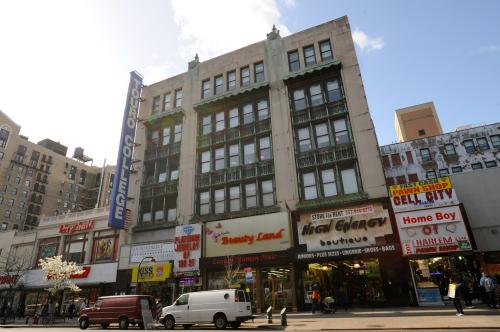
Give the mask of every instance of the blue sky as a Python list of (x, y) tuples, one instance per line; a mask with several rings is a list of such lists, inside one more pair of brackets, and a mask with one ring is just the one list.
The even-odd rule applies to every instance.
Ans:
[(394, 109), (434, 100), (444, 131), (450, 131), (460, 125), (500, 122), (500, 86), (495, 78), (500, 77), (500, 1), (371, 1), (241, 0), (215, 0), (207, 1), (185, 0), (150, 0), (144, 1), (122, 0), (73, 0), (0, 0), (0, 70), (3, 78), (0, 82), (0, 108), (22, 127), (22, 133), (35, 142), (48, 137), (74, 148), (79, 145), (100, 165), (105, 157), (108, 163), (115, 163), (129, 72), (135, 69), (144, 75), (148, 84), (187, 70), (187, 62), (198, 52), (202, 61), (263, 39), (275, 22), (283, 34), (293, 33), (348, 14), (355, 37), (357, 52), (368, 101), (380, 144), (395, 142)]

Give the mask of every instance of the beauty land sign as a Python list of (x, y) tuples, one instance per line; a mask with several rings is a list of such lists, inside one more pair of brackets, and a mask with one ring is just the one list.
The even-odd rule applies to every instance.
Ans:
[(400, 237), (403, 255), (413, 255), (455, 252), (471, 250), (471, 244), (463, 219), (459, 206), (448, 206), (439, 208), (396, 213), (396, 221)]

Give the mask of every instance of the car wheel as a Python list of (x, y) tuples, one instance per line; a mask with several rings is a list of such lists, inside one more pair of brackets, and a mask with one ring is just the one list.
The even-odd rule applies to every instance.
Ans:
[(174, 329), (175, 325), (175, 322), (173, 317), (171, 316), (166, 316), (163, 321), (164, 327), (169, 330)]
[(190, 324), (185, 324), (184, 323), (183, 328), (187, 330), (191, 328), (193, 326)]
[(103, 323), (102, 322), (101, 327), (104, 329), (108, 328), (110, 324), (108, 323)]
[(233, 329), (236, 329), (240, 327), (241, 326), (241, 322), (231, 322), (230, 325)]
[(214, 318), (214, 324), (216, 329), (225, 329), (227, 325), (227, 320), (225, 315), (223, 314), (217, 314)]
[(79, 325), (80, 329), (84, 330), (88, 328), (89, 326), (89, 322), (88, 318), (85, 317), (81, 317), (79, 321)]
[(125, 330), (128, 329), (129, 323), (128, 318), (126, 317), (121, 317), (119, 320), (119, 329)]

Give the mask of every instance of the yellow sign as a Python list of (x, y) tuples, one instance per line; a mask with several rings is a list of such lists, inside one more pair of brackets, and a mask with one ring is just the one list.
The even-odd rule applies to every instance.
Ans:
[(439, 178), (426, 179), (418, 182), (413, 182), (401, 184), (393, 185), (390, 186), (390, 193), (391, 197), (396, 197), (416, 194), (446, 189), (451, 189), (452, 185), (449, 177), (441, 177)]
[(169, 278), (172, 270), (172, 267), (170, 263), (161, 263), (157, 264), (141, 264), (141, 272), (139, 275), (138, 266), (134, 266), (132, 272), (132, 277), (131, 282), (143, 282), (160, 281), (164, 281)]

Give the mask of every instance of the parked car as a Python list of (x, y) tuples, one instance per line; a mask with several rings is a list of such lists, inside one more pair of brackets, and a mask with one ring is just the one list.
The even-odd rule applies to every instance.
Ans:
[(81, 329), (87, 329), (92, 324), (100, 324), (102, 328), (106, 328), (112, 323), (118, 323), (120, 329), (127, 329), (130, 324), (138, 324), (140, 328), (144, 328), (144, 324), (151, 320), (155, 313), (155, 305), (152, 297), (147, 295), (121, 295), (119, 296), (109, 296), (99, 297), (93, 307), (81, 309), (79, 319), (79, 325)]
[(253, 318), (251, 311), (251, 304), (249, 296), (245, 291), (233, 289), (225, 289), (223, 290), (217, 290), (186, 293), (182, 295), (170, 306), (164, 307), (161, 314), (160, 321), (167, 329), (174, 329), (175, 325), (182, 325), (186, 330), (196, 323), (213, 323), (217, 329), (225, 329), (228, 323), (232, 328), (238, 328), (243, 322)]

